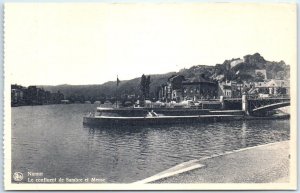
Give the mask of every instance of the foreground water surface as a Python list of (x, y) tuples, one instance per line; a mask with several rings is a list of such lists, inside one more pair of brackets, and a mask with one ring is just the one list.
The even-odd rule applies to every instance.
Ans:
[(68, 105), (28, 106), (12, 108), (12, 172), (43, 172), (45, 178), (97, 178), (104, 179), (108, 183), (118, 182), (123, 183), (133, 182), (150, 176), (162, 171), (182, 162), (232, 150), (290, 139), (290, 120), (237, 121), (199, 124), (195, 125), (186, 125), (122, 128), (92, 128), (84, 127), (82, 123), (83, 115), (88, 112), (95, 110), (96, 105), (86, 104), (71, 104)]

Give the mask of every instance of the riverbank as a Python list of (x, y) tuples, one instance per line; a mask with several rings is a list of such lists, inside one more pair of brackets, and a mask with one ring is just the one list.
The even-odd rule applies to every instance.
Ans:
[(224, 154), (215, 155), (197, 160), (193, 160), (181, 164), (155, 175), (140, 181), (134, 182), (138, 184), (151, 183), (276, 183), (289, 183), (289, 166), (290, 162), (289, 145), (289, 141), (283, 141), (274, 143), (247, 148), (223, 153)]

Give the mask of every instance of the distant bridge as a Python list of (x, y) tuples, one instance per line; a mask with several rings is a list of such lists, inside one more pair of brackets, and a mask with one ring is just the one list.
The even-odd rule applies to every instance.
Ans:
[(291, 105), (290, 104), (290, 98), (260, 98), (258, 99), (248, 99), (248, 109), (249, 113), (261, 113), (269, 111), (275, 109), (287, 106)]
[(279, 108), (287, 106), (290, 106), (290, 102), (289, 101), (287, 102), (281, 102), (272, 104), (259, 107), (258, 107), (254, 109), (252, 109), (252, 112), (255, 113), (264, 112)]
[[(262, 114), (275, 109), (287, 106), (290, 106), (290, 99), (289, 97), (275, 98), (256, 98), (251, 96), (247, 96), (247, 108), (246, 108), (249, 114)], [(224, 102), (227, 103), (235, 104), (241, 107), (242, 107), (242, 102), (243, 104), (242, 98), (227, 98), (229, 99), (224, 99)]]

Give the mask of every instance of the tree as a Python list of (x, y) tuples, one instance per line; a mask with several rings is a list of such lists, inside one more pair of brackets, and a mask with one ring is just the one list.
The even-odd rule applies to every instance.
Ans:
[(259, 72), (257, 72), (255, 78), (253, 79), (257, 82), (263, 82), (265, 78), (265, 75), (263, 73)]
[(286, 76), (286, 75), (285, 71), (279, 71), (278, 73), (277, 71), (276, 77), (277, 79), (284, 80)]
[(144, 99), (149, 98), (150, 92), (150, 82), (151, 84), (150, 76), (146, 76), (143, 74), (141, 78), (140, 87), (142, 95), (143, 100)]
[(225, 71), (224, 74), (224, 78), (229, 81), (231, 81), (233, 79), (234, 75), (231, 71)]
[(147, 79), (145, 75), (143, 74), (141, 78), (140, 86), (142, 97), (142, 99), (145, 99), (146, 97), (146, 89), (147, 85), (146, 87), (147, 83)]
[(146, 90), (145, 88), (146, 93), (144, 94), (146, 94), (145, 96), (148, 100), (150, 96), (150, 86), (151, 82), (150, 77), (149, 75), (146, 79)]

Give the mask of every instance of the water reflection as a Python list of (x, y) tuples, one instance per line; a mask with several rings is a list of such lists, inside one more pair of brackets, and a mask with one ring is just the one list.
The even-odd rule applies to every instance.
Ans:
[(239, 121), (227, 122), (211, 123), (196, 125), (153, 126), (142, 127), (140, 126), (133, 127), (107, 128), (87, 128), (89, 135), (92, 135), (98, 142), (97, 146), (108, 146), (103, 142), (108, 140), (111, 146), (103, 151), (109, 151), (114, 160), (111, 164), (115, 165), (112, 169), (116, 169), (124, 166), (124, 159), (133, 161), (135, 166), (136, 173), (128, 174), (129, 179), (137, 177), (142, 178), (146, 177), (145, 172), (151, 175), (182, 162), (228, 151), (261, 144), (288, 139), (289, 135), (287, 121), (273, 121), (255, 122), (257, 121)]
[(241, 133), (241, 144), (244, 148), (246, 145), (246, 139), (247, 135), (246, 137), (247, 134), (247, 130), (246, 132), (247, 128), (247, 124), (246, 126), (247, 122), (244, 121), (242, 124)]
[(241, 121), (207, 123), (188, 125), (143, 126), (108, 128), (87, 127), (82, 125), (83, 114), (93, 110), (93, 106), (82, 105), (58, 106), (51, 106), (15, 108), (12, 113), (12, 165), (13, 171), (25, 172), (29, 170), (43, 172), (46, 177), (67, 177), (80, 178), (91, 177), (104, 178), (108, 182), (131, 182), (148, 177), (182, 162), (236, 149), (289, 139), (289, 120)]

